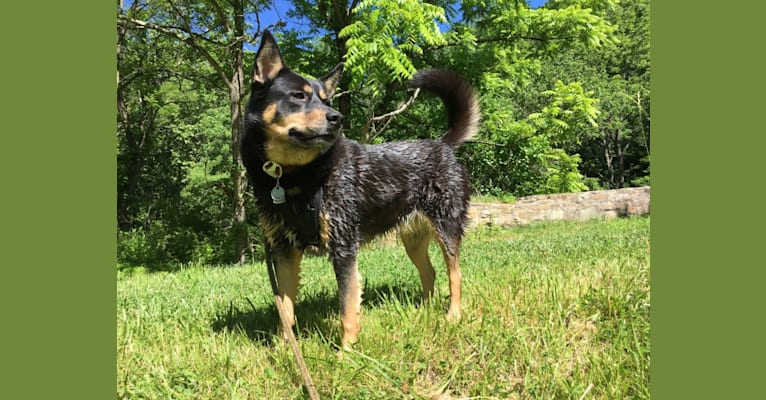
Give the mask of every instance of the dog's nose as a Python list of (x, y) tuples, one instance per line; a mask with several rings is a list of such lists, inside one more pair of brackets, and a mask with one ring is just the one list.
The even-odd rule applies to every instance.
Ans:
[(342, 121), (343, 117), (343, 115), (338, 112), (333, 110), (334, 111), (328, 111), (326, 114), (326, 118), (330, 123), (334, 125), (338, 124)]

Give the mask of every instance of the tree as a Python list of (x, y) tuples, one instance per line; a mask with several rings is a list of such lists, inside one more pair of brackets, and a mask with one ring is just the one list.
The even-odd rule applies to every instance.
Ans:
[[(184, 45), (193, 56), (194, 62), (204, 62), (212, 68), (228, 94), (229, 101), (231, 137), (230, 144), (232, 159), (230, 175), (232, 184), (231, 203), (233, 218), (233, 229), (235, 240), (236, 262), (244, 263), (249, 244), (246, 221), (245, 196), (247, 181), (238, 148), (238, 144), (243, 134), (242, 103), (246, 88), (246, 80), (244, 72), (244, 53), (243, 42), (254, 41), (261, 29), (258, 25), (253, 33), (244, 20), (246, 14), (256, 14), (260, 3), (241, 0), (232, 0), (226, 5), (214, 0), (192, 2), (185, 0), (179, 1), (167, 0), (158, 2), (144, 3), (119, 14), (120, 29), (150, 29), (168, 37)], [(139, 11), (148, 17), (145, 21), (136, 15)]]
[[(151, 217), (151, 207), (142, 207), (138, 190), (146, 188), (157, 195), (169, 197), (170, 193), (162, 189), (170, 189), (168, 184), (140, 185), (139, 181), (147, 164), (161, 157), (167, 151), (162, 139), (157, 137), (156, 119), (163, 102), (159, 90), (162, 85), (177, 75), (172, 66), (177, 59), (168, 43), (157, 35), (141, 34), (128, 30), (126, 26), (119, 26), (117, 48), (117, 128), (120, 148), (118, 154), (118, 205), (117, 210), (118, 226), (124, 230), (134, 228), (136, 224), (147, 225)], [(138, 3), (133, 3), (128, 11), (136, 13), (141, 11)], [(158, 168), (171, 166), (169, 160), (164, 160), (153, 167)], [(174, 171), (165, 169), (166, 176), (174, 175)]]
[[(143, 265), (160, 268), (168, 264), (191, 262), (231, 262), (234, 256), (231, 235), (231, 151), (228, 138), (230, 134), (230, 118), (225, 92), (221, 90), (214, 71), (205, 62), (195, 63), (190, 60), (184, 46), (178, 44), (176, 40), (152, 29), (129, 29), (125, 26), (118, 26), (118, 85), (117, 90), (118, 110), (117, 119), (118, 153), (118, 259), (122, 264)], [(133, 2), (131, 9), (135, 16), (150, 10)]]
[[(462, 72), (472, 80), (481, 94), (482, 128), (475, 143), (459, 150), (470, 171), (474, 187), (481, 192), (496, 194), (511, 193), (518, 195), (583, 190), (586, 180), (579, 170), (581, 159), (574, 146), (590, 137), (597, 121), (598, 107), (597, 95), (578, 84), (575, 76), (565, 76), (540, 82), (539, 78), (547, 63), (561, 53), (575, 47), (595, 49), (612, 42), (614, 27), (605, 19), (594, 12), (597, 7), (610, 7), (611, 1), (591, 1), (549, 2), (554, 8), (531, 9), (525, 1), (461, 1), (462, 21), (454, 22), (447, 34), (447, 43), (425, 50), (421, 64), (438, 66)], [(424, 110), (422, 116), (415, 117), (417, 126), (429, 126), (428, 121), (438, 120), (434, 114)]]
[(580, 144), (570, 147), (571, 151), (579, 153), (583, 159), (582, 172), (598, 180), (598, 187), (617, 188), (648, 183), (650, 150), (649, 145), (650, 130), (649, 123), (650, 94), (649, 79), (650, 75), (649, 60), (649, 0), (639, 0), (630, 2), (620, 2), (599, 11), (603, 18), (615, 26), (615, 40), (593, 49), (575, 46), (557, 54), (549, 65), (545, 65), (542, 72), (542, 80), (555, 80), (565, 76), (573, 77), (599, 98), (600, 115), (596, 120), (597, 124)]
[(350, 77), (350, 88), (357, 96), (358, 101), (357, 113), (363, 121), (358, 130), (358, 139), (364, 143), (373, 142), (379, 133), (385, 128), (396, 113), (385, 112), (402, 84), (417, 71), (412, 58), (423, 53), (423, 47), (440, 45), (447, 43), (436, 22), (446, 22), (446, 17), (442, 7), (415, 0), (363, 0), (353, 10), (354, 22), (347, 26), (339, 33), (340, 37), (347, 39), (346, 68)]

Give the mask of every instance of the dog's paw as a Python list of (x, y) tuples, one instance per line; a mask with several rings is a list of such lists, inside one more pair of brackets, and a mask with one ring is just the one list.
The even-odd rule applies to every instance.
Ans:
[(339, 361), (343, 359), (346, 355), (346, 353), (351, 353), (354, 351), (352, 345), (352, 343), (344, 343), (340, 345), (340, 346), (336, 344), (332, 347), (335, 347), (336, 351), (336, 357)]
[(461, 311), (458, 307), (457, 309), (450, 308), (447, 313), (447, 320), (454, 323), (460, 321), (462, 315)]

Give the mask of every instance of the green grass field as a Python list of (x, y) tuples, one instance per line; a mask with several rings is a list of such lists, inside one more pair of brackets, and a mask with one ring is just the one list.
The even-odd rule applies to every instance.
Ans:
[[(337, 294), (332, 268), (326, 258), (308, 258), (303, 262), (302, 287), (296, 312), (299, 342), (321, 397), (329, 399), (555, 399), (620, 399), (649, 397), (649, 254), (649, 217), (579, 223), (557, 222), (510, 229), (482, 228), (469, 231), (462, 250), (463, 290), (463, 320), (452, 325), (444, 318), (448, 300), (446, 271), (438, 248), (432, 244), (431, 255), (437, 274), (437, 294), (431, 303), (420, 304), (420, 282), (402, 247), (365, 247), (358, 258), (364, 281), (362, 333), (353, 351), (339, 357), (335, 347), (340, 335)], [(129, 399), (307, 399), (290, 348), (275, 336), (277, 319), (264, 264), (239, 267), (188, 267), (175, 272), (120, 271), (117, 284), (117, 397)]]

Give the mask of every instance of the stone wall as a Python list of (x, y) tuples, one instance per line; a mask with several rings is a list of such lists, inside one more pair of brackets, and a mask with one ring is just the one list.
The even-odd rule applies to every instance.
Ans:
[(481, 225), (497, 225), (507, 227), (518, 226), (540, 221), (561, 220), (574, 220), (581, 221), (599, 218), (612, 218), (620, 216), (641, 215), (649, 215), (650, 195), (650, 186), (641, 187), (562, 194), (538, 195), (520, 198), (512, 204), (494, 203), (471, 203), (468, 213), (470, 227)]

